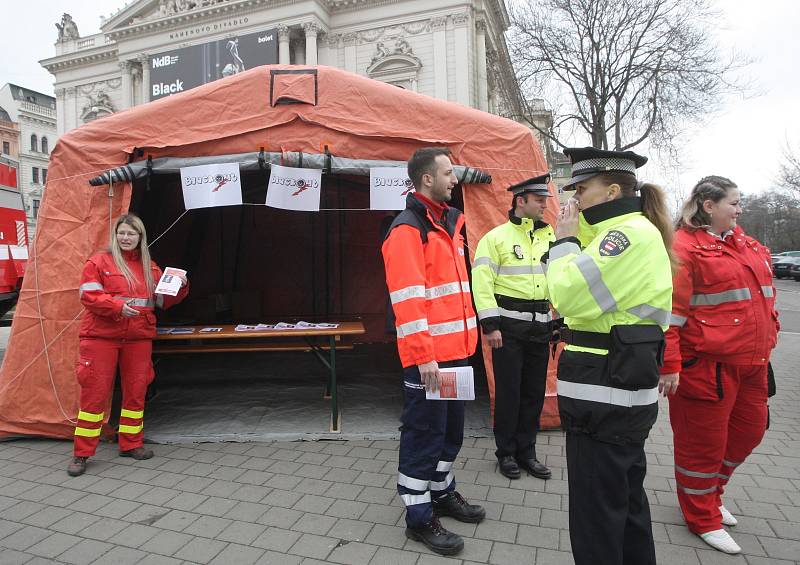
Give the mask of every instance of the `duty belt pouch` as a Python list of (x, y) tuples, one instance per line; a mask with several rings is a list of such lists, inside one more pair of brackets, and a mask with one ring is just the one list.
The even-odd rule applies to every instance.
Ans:
[(632, 390), (652, 388), (657, 386), (659, 377), (659, 368), (663, 363), (665, 344), (664, 334), (660, 326), (654, 325), (619, 325), (611, 327), (608, 361), (609, 378), (612, 385)]

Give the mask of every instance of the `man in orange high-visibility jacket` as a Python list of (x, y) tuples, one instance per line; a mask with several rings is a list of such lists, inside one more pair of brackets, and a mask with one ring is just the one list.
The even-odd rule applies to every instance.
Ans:
[(477, 324), (471, 297), (468, 274), (464, 258), (463, 213), (446, 205), (457, 182), (447, 149), (423, 148), (414, 153), (408, 164), (408, 174), (417, 191), (408, 195), (406, 207), (393, 222), (382, 248), (386, 271), (386, 279), (395, 316), (398, 348), (404, 371), (404, 395), (399, 460), (398, 491), (406, 507), (407, 537), (421, 542), (437, 553), (451, 555), (463, 550), (463, 539), (441, 527), (438, 516), (451, 516), (461, 521), (476, 523), (485, 519), (483, 507), (468, 504), (456, 490), (452, 466), (463, 442), (464, 400), (426, 400), (425, 389), (436, 390), (439, 385), (439, 368), (447, 366), (464, 366), (475, 351), (477, 340)]

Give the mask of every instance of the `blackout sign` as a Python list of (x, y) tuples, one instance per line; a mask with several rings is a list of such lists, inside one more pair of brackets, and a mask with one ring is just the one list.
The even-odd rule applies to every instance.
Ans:
[(278, 62), (277, 29), (272, 29), (267, 31), (237, 36), (207, 43), (178, 49), (150, 57), (150, 99), (154, 100), (193, 88), (261, 65), (274, 64)]

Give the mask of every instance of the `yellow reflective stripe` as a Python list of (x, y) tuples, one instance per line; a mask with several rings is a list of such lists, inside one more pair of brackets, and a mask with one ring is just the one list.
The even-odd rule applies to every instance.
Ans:
[(79, 411), (78, 418), (80, 420), (96, 423), (102, 421), (104, 416), (102, 412), (98, 414), (81, 411)]
[(123, 408), (121, 410), (121, 417), (131, 418), (136, 419), (141, 419), (143, 416), (143, 410), (137, 411), (130, 410)]
[(137, 426), (119, 425), (119, 433), (135, 434), (141, 432), (143, 428), (143, 424)]
[(75, 430), (74, 435), (78, 436), (89, 437), (98, 437), (101, 432), (101, 428), (92, 429), (79, 427), (76, 427)]

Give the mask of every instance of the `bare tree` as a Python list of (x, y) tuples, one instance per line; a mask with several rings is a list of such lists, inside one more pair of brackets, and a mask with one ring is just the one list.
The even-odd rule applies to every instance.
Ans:
[[(555, 115), (553, 126), (545, 133), (560, 147), (566, 146), (558, 138), (587, 134), (595, 147), (620, 150), (632, 149), (646, 140), (654, 147), (672, 150), (672, 141), (685, 124), (695, 123), (718, 108), (724, 94), (744, 89), (731, 78), (732, 72), (747, 64), (744, 58), (734, 53), (724, 58), (709, 31), (718, 15), (710, 8), (709, 0), (516, 0), (511, 8), (512, 29), (509, 35), (509, 49), (521, 90), (512, 106), (518, 114), (510, 117), (526, 119), (533, 127), (540, 129), (531, 118), (527, 101), (533, 93), (550, 101)], [(514, 92), (504, 93), (509, 98), (514, 98)]]
[(800, 196), (800, 156), (795, 152), (791, 146), (787, 143), (783, 151), (783, 162), (780, 166), (778, 180), (778, 184), (785, 189), (794, 193), (796, 196)]

